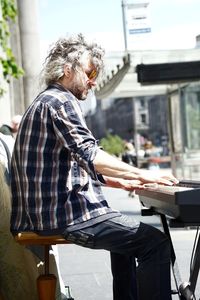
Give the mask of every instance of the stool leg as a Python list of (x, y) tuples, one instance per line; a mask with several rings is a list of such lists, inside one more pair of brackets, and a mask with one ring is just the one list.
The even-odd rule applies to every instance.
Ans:
[(50, 247), (49, 245), (45, 245), (44, 247), (45, 255), (45, 259), (44, 263), (45, 273), (37, 278), (37, 284), (38, 296), (39, 300), (55, 300), (56, 288), (56, 276), (52, 274), (49, 274), (49, 251)]
[(49, 255), (50, 247), (49, 245), (45, 245), (44, 248), (44, 257), (45, 263), (44, 267), (45, 271), (45, 275), (49, 275)]

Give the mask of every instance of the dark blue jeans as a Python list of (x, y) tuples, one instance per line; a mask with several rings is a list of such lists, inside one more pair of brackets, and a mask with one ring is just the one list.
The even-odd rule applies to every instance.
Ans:
[[(64, 237), (76, 244), (93, 249), (102, 249), (109, 250), (111, 254), (111, 267), (113, 278), (113, 300), (171, 300), (170, 256), (170, 246), (169, 241), (165, 234), (153, 227), (142, 223), (138, 224), (130, 217), (122, 215), (121, 217), (117, 217), (83, 229), (68, 233), (67, 229), (63, 234)], [(135, 257), (137, 260), (137, 266), (136, 268)]]

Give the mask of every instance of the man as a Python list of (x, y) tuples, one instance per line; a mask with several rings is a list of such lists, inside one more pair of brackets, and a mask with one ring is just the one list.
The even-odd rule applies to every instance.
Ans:
[(20, 115), (16, 115), (12, 117), (11, 123), (10, 125), (4, 124), (0, 127), (0, 132), (5, 135), (10, 135), (15, 138), (16, 135), (18, 131), (22, 116)]
[(2, 165), (5, 171), (4, 172), (6, 182), (9, 184), (10, 180), (10, 166), (11, 156), (14, 144), (14, 139), (13, 137), (9, 135), (5, 135), (0, 132), (0, 162)]
[(101, 190), (101, 185), (105, 185), (130, 190), (138, 188), (144, 188), (143, 183), (159, 183), (167, 185), (172, 185), (178, 181), (172, 176), (162, 177), (148, 171), (143, 171), (120, 161), (99, 148), (97, 141), (87, 127), (80, 108), (80, 101), (86, 99), (89, 90), (96, 85), (96, 80), (103, 67), (103, 49), (96, 44), (88, 44), (81, 34), (76, 37), (59, 39), (51, 49), (45, 63), (43, 71), (43, 79), (47, 87), (34, 101), (27, 110), (23, 117), (14, 148), (11, 167), (12, 203), (11, 232), (15, 234), (21, 231), (32, 231), (47, 235), (61, 234), (67, 239), (79, 245), (95, 249), (105, 249), (111, 252), (111, 261), (113, 277), (113, 294), (114, 300), (137, 300), (137, 290), (133, 283), (135, 278), (134, 257), (137, 257), (138, 265), (137, 270), (138, 292), (138, 299), (171, 300), (170, 289), (170, 247), (167, 237), (158, 230), (143, 223), (139, 224), (133, 219), (120, 214), (109, 206)]

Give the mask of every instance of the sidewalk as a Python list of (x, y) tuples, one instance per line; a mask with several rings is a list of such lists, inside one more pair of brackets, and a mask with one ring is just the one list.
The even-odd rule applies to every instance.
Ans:
[[(110, 268), (110, 263), (109, 252), (102, 250), (93, 250), (87, 249), (74, 245), (59, 245), (60, 263), (61, 271), (65, 285), (69, 285), (74, 300), (112, 300), (112, 278)], [(140, 214), (140, 204), (137, 196), (132, 198), (128, 197), (128, 193), (122, 190), (118, 190), (109, 188), (104, 188), (104, 192), (110, 204), (113, 208), (117, 209), (126, 214), (131, 215), (138, 220), (142, 220), (142, 222), (148, 223), (160, 228), (160, 224), (159, 217), (154, 216), (152, 217), (142, 217)], [(173, 229), (171, 233), (177, 257), (180, 272), (183, 281), (188, 281), (189, 274), (190, 260), (194, 238), (197, 230), (181, 229), (183, 230)], [(199, 281), (197, 285), (198, 289), (196, 296), (200, 297), (199, 286)], [(179, 299), (175, 294), (173, 300)]]

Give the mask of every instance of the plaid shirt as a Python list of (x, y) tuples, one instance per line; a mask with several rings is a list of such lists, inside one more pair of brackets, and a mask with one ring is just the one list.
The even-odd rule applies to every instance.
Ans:
[(28, 231), (47, 231), (62, 230), (71, 225), (83, 224), (89, 220), (99, 220), (99, 217), (108, 218), (116, 214), (108, 205), (101, 191), (102, 184), (99, 180), (99, 175), (94, 171), (93, 160), (99, 148), (97, 142), (87, 127), (81, 111), (79, 101), (69, 92), (59, 85), (55, 84), (50, 86), (35, 99), (26, 112), (22, 120), (16, 140), (13, 153), (11, 165), (11, 180), (12, 202), (11, 227), (11, 232)]

